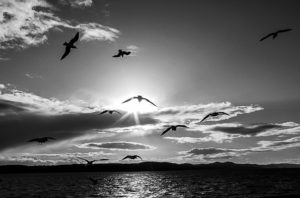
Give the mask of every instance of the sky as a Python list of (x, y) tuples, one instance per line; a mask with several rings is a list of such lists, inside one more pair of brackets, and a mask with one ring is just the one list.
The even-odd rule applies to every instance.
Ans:
[[(50, 165), (76, 163), (80, 163), (77, 157), (92, 159), (107, 158), (111, 160), (103, 163), (135, 163), (140, 161), (119, 161), (126, 155), (140, 155), (144, 161), (165, 161), (177, 163), (201, 163), (224, 162), (268, 164), (273, 163), (300, 163), (300, 95), (299, 88), (300, 38), (299, 34), (300, 24), (300, 3), (295, 0), (258, 0), (247, 1), (233, 0), (191, 0), (187, 1), (171, 0), (123, 0), (0, 0), (0, 164)], [(65, 59), (59, 60), (64, 52), (63, 43), (73, 38), (77, 31), (81, 36), (74, 49)], [(291, 27), (292, 31), (281, 34), (275, 39), (269, 38), (259, 43), (260, 38), (272, 32)], [(142, 95), (155, 103), (157, 108), (145, 101), (139, 103), (135, 100), (122, 104), (123, 101), (136, 95)], [(215, 111), (221, 111), (230, 114), (213, 118), (200, 123), (203, 117)], [(160, 135), (168, 125), (185, 124), (189, 128), (182, 128)], [(26, 141), (31, 139), (45, 136), (57, 138), (43, 144)], [(121, 49), (132, 51), (131, 55), (123, 58), (112, 58)], [(121, 114), (98, 114), (109, 109), (119, 110)]]

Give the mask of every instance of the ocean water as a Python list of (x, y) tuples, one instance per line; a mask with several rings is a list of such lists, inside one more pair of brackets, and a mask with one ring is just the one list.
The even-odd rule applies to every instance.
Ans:
[[(132, 198), (141, 197), (172, 197), (176, 198), (187, 197), (197, 197), (201, 198), (218, 197), (241, 197), (245, 198), (249, 197), (267, 197), (287, 195), (300, 195), (300, 170), (284, 170), (280, 169), (268, 170), (260, 169), (262, 170), (237, 170), (233, 171), (225, 170), (176, 171), (133, 172), (99, 172), (65, 173), (36, 173), (32, 174), (28, 173), (20, 174), (0, 174), (0, 198), (29, 197), (40, 197), (44, 198), (51, 197), (64, 197), (68, 198), (79, 197), (128, 197)], [(98, 184), (94, 185), (88, 178), (90, 177), (98, 179)]]

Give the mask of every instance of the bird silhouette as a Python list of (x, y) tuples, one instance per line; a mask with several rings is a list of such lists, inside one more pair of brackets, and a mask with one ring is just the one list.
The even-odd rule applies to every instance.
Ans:
[(203, 118), (200, 122), (202, 122), (208, 118), (209, 117), (215, 117), (221, 115), (228, 115), (228, 116), (230, 115), (224, 112), (212, 112), (214, 113), (210, 113)]
[(97, 185), (98, 184), (98, 180), (91, 177), (87, 178), (92, 182), (93, 185)]
[(170, 126), (164, 131), (163, 132), (161, 135), (161, 136), (168, 132), (169, 130), (176, 131), (176, 130), (178, 127), (189, 128), (185, 125), (172, 125)]
[(124, 101), (121, 103), (125, 103), (130, 101), (134, 99), (137, 99), (139, 103), (140, 102), (143, 100), (144, 100), (148, 102), (157, 107), (155, 104), (148, 99), (143, 97), (140, 95), (136, 96), (135, 96)]
[(75, 43), (76, 42), (77, 42), (79, 38), (79, 32), (77, 32), (75, 36), (69, 41), (69, 44), (68, 42), (64, 42), (63, 44), (65, 47), (65, 51), (60, 60), (64, 59), (71, 51), (72, 48), (78, 48), (74, 45)]
[(132, 53), (129, 51), (125, 51), (121, 49), (119, 49), (118, 52), (118, 54), (112, 56), (116, 58), (120, 57), (124, 57), (124, 55), (129, 55)]
[(281, 29), (283, 30), (279, 30), (275, 32), (270, 33), (267, 35), (263, 37), (259, 40), (260, 42), (270, 37), (272, 37), (274, 40), (278, 35), (278, 34), (290, 31), (293, 29)]
[(84, 158), (78, 157), (76, 158), (86, 161), (86, 165), (92, 165), (94, 162), (99, 161), (104, 161), (109, 159), (104, 159), (92, 160), (88, 160)]
[(122, 160), (129, 159), (134, 159), (141, 158), (139, 159), (144, 160), (138, 155), (129, 155), (125, 156)]
[(118, 111), (114, 110), (105, 110), (101, 112), (97, 115), (101, 115), (107, 113), (111, 114), (116, 113), (120, 114), (120, 115), (122, 114)]
[(46, 142), (50, 140), (56, 140), (56, 138), (50, 137), (42, 137), (40, 138), (36, 138), (26, 141), (29, 142), (37, 142), (41, 144)]

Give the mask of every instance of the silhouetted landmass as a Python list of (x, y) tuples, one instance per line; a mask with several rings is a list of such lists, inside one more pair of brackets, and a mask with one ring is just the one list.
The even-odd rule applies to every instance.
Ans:
[(130, 171), (161, 171), (184, 170), (192, 170), (215, 169), (272, 169), (276, 168), (280, 169), (283, 168), (287, 168), (300, 169), (300, 164), (271, 164), (267, 165), (245, 164), (237, 164), (229, 162), (222, 163), (218, 162), (209, 164), (179, 164), (164, 162), (142, 162), (140, 163), (124, 164), (118, 163), (96, 164), (88, 166), (81, 164), (64, 165), (50, 166), (36, 166), (14, 165), (6, 165), (0, 166), (0, 173), (24, 173), (47, 172), (107, 172)]

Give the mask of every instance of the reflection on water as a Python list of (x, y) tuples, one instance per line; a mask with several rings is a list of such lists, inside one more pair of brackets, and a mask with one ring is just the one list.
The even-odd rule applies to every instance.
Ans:
[[(174, 171), (152, 172), (88, 173), (53, 173), (31, 174), (4, 174), (0, 175), (0, 197), (69, 197), (128, 197), (132, 198), (139, 197), (204, 197), (256, 197), (280, 195), (291, 195), (300, 194), (299, 184), (300, 180), (300, 170), (262, 170), (240, 171), (202, 170), (200, 171)], [(99, 180), (97, 185), (93, 185), (88, 178), (91, 177)]]

